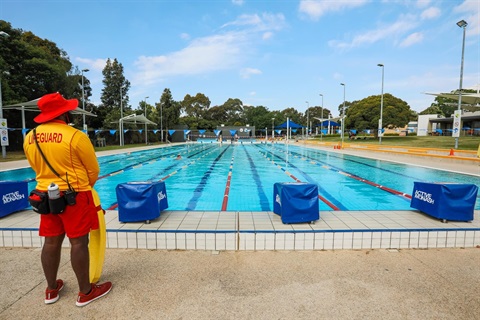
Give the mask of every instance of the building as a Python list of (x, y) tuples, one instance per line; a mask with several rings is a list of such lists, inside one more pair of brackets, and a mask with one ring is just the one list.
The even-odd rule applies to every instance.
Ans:
[[(441, 117), (436, 114), (432, 114), (428, 115), (419, 115), (418, 119), (417, 130), (417, 136), (438, 135), (446, 135), (451, 136), (453, 131), (453, 117)], [(464, 112), (461, 117), (460, 129), (462, 130), (461, 135), (480, 136), (480, 111), (473, 112)]]

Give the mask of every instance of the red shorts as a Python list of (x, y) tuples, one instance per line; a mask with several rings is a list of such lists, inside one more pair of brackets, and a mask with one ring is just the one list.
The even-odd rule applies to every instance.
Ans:
[(40, 220), (39, 235), (44, 237), (57, 236), (65, 234), (70, 238), (75, 238), (83, 236), (87, 234), (91, 231), (99, 228), (97, 210), (90, 190), (84, 192), (78, 192), (76, 196), (76, 204), (72, 206), (66, 205), (64, 213), (58, 214), (42, 214)]

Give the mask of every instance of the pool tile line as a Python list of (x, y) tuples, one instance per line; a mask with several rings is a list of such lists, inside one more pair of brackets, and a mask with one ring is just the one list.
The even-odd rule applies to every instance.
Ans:
[[(452, 222), (442, 223), (441, 221), (412, 210), (413, 211), (358, 211), (354, 212), (322, 211), (320, 220), (310, 224), (282, 224), (280, 217), (271, 212), (229, 212), (209, 212), (165, 211), (149, 224), (143, 222), (131, 223), (118, 222), (118, 211), (107, 211), (105, 216), (107, 227), (107, 247), (161, 250), (290, 250), (337, 250), (372, 249), (409, 249), (463, 247), (473, 247), (480, 246), (480, 211), (475, 211), (475, 219), (471, 222)], [(29, 209), (0, 219), (0, 247), (41, 247), (44, 239), (38, 236), (38, 228), (29, 226), (38, 224), (38, 215)], [(365, 227), (357, 227), (358, 220), (355, 214), (373, 218), (364, 223)], [(368, 228), (368, 225), (378, 226), (376, 220), (385, 221), (383, 227)], [(397, 221), (391, 228), (385, 227), (389, 221)], [(333, 223), (327, 224), (328, 221), (338, 221), (338, 227)], [(69, 247), (69, 241), (64, 241), (64, 247)], [(348, 228), (349, 224), (356, 227)]]

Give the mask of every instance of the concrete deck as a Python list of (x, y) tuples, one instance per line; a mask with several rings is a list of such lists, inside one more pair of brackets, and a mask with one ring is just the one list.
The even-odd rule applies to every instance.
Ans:
[[(397, 211), (321, 211), (319, 220), (312, 224), (283, 224), (279, 216), (271, 212), (194, 212), (165, 210), (159, 218), (150, 222), (126, 223), (119, 222), (117, 211), (106, 211), (107, 237), (107, 248), (117, 248), (189, 250), (313, 250), (427, 248), (474, 247), (480, 245), (480, 211), (476, 211), (474, 222), (451, 222), (446, 223), (415, 210)], [(0, 247), (42, 247), (42, 238), (37, 235), (39, 216), (30, 209), (0, 219)], [(375, 149), (361, 150), (347, 148), (334, 151), (340, 153), (379, 158), (383, 160), (400, 162), (471, 174), (480, 173), (480, 166), (475, 162), (435, 156), (429, 158), (412, 156), (399, 155), (392, 152), (371, 152)], [(308, 143), (308, 147), (326, 148)]]
[[(37, 235), (38, 216), (29, 210), (0, 219), (1, 238), (0, 251), (0, 282), (4, 289), (0, 293), (0, 319), (50, 319), (54, 318), (93, 319), (103, 318), (122, 319), (477, 319), (480, 311), (480, 281), (479, 218), (476, 210), (474, 222), (442, 222), (416, 211), (321, 212), (321, 219), (314, 224), (283, 225), (278, 217), (270, 212), (195, 212), (166, 211), (151, 223), (119, 223), (115, 211), (107, 211), (108, 247), (101, 281), (108, 280), (114, 283), (113, 291), (107, 296), (83, 308), (75, 307), (77, 285), (70, 263), (69, 250), (64, 248), (59, 274), (66, 284), (59, 301), (52, 305), (43, 304), (45, 285), (40, 260), (41, 239)], [(448, 163), (444, 160), (430, 160), (423, 163), (417, 158), (392, 156), (393, 160), (478, 175), (480, 168), (476, 163)], [(336, 152), (351, 152), (344, 149)]]

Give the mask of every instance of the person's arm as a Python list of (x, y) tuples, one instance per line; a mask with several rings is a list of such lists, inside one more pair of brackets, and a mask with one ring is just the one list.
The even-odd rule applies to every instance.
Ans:
[(100, 170), (96, 154), (95, 155), (95, 150), (90, 140), (86, 134), (79, 134), (79, 142), (77, 151), (82, 162), (86, 170), (90, 186), (93, 187), (97, 180)]

